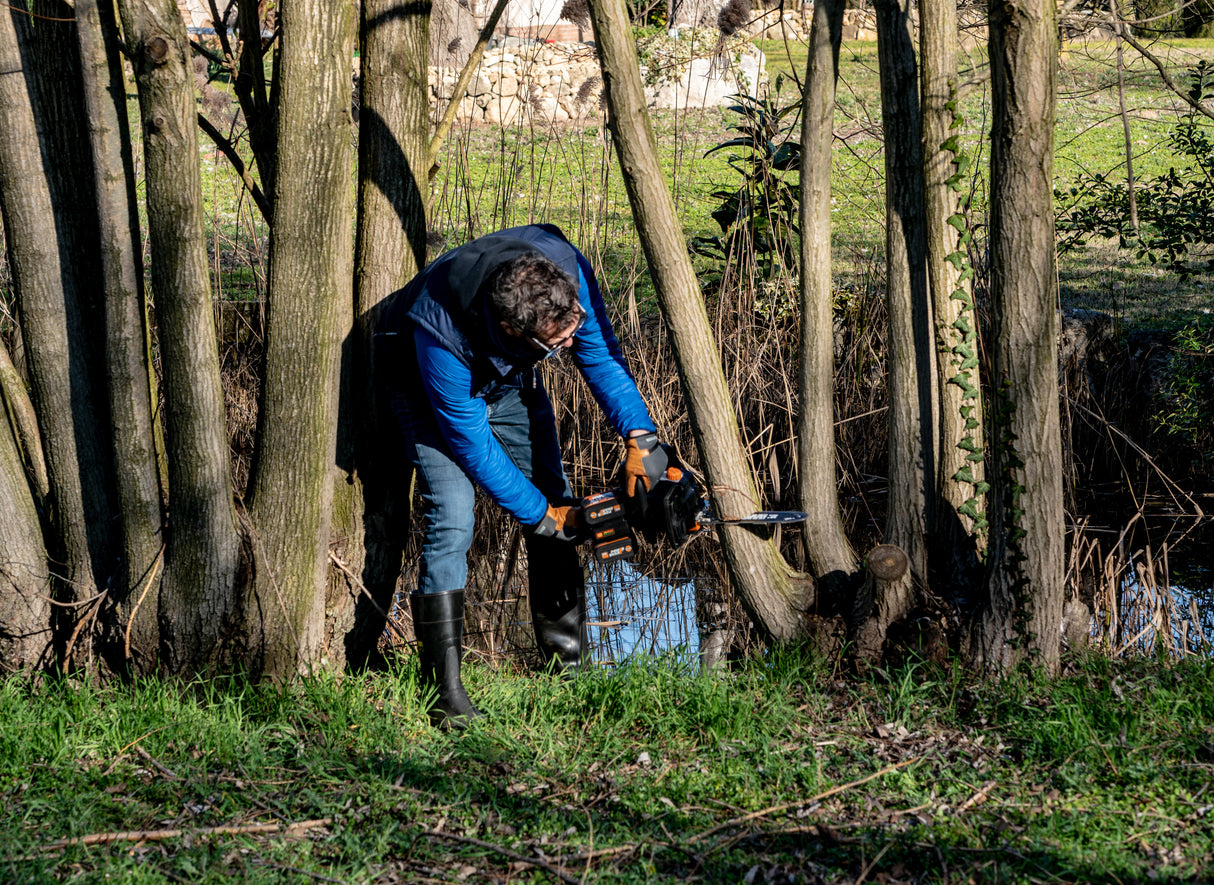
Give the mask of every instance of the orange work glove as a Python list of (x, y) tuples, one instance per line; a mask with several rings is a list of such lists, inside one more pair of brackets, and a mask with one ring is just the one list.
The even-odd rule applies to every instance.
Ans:
[(665, 449), (659, 442), (655, 433), (648, 433), (643, 435), (626, 439), (625, 459), (620, 471), (620, 479), (625, 495), (635, 497), (639, 486), (643, 485), (641, 491), (648, 492), (664, 476), (668, 461)]
[(581, 505), (555, 505), (549, 504), (544, 517), (539, 524), (533, 527), (534, 534), (540, 537), (551, 537), (559, 540), (575, 542), (580, 540), (581, 514)]

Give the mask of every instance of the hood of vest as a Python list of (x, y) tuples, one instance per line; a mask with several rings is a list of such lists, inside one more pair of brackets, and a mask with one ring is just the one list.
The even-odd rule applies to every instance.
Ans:
[(415, 323), (433, 334), (466, 363), (478, 377), (477, 388), (482, 390), (490, 384), (531, 368), (543, 357), (524, 340), (508, 335), (502, 330), (483, 289), (488, 277), (504, 263), (525, 254), (535, 253), (550, 259), (576, 282), (578, 278), (577, 252), (555, 225), (539, 224), (513, 228), (480, 237), (443, 255), (422, 271), (399, 295), (380, 325), (403, 333), (405, 323)]

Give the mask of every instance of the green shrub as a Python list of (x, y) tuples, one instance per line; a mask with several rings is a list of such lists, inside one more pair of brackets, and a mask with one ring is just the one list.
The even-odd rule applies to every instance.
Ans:
[(1214, 317), (1205, 314), (1176, 332), (1173, 358), (1169, 374), (1163, 388), (1164, 407), (1153, 417), (1159, 431), (1192, 449), (1193, 457), (1206, 468), (1214, 467)]
[[(1191, 261), (1205, 257), (1205, 266), (1214, 270), (1214, 259), (1208, 257), (1208, 250), (1214, 246), (1214, 128), (1206, 118), (1190, 107), (1168, 137), (1177, 162), (1165, 174), (1138, 181), (1135, 191), (1140, 229), (1134, 231), (1129, 220), (1129, 191), (1125, 181), (1114, 181), (1100, 174), (1079, 176), (1067, 192), (1055, 191), (1058, 203), (1079, 200), (1059, 217), (1060, 249), (1065, 251), (1082, 243), (1091, 235), (1117, 237), (1123, 248), (1135, 248), (1139, 256), (1154, 264), (1162, 263), (1185, 279), (1194, 271)], [(1204, 60), (1189, 70), (1190, 80), (1189, 98), (1197, 104), (1214, 95), (1214, 68)]]
[(1192, 0), (1184, 5), (1182, 17), (1183, 31), (1185, 36), (1191, 38), (1209, 38), (1214, 37), (1214, 0)]
[(710, 196), (719, 203), (711, 215), (721, 229), (721, 235), (692, 238), (691, 250), (735, 269), (738, 278), (749, 279), (754, 272), (760, 281), (769, 281), (796, 273), (798, 259), (795, 236), (799, 233), (799, 174), (801, 149), (797, 131), (801, 99), (780, 106), (780, 94), (784, 81), (781, 75), (767, 97), (738, 96), (738, 103), (727, 109), (739, 119), (727, 129), (738, 134), (706, 151), (705, 156), (728, 150), (728, 163), (740, 176), (739, 186), (714, 191)]
[(1185, 29), (1183, 4), (1177, 0), (1138, 0), (1133, 4), (1131, 17), (1139, 23), (1132, 26), (1132, 30), (1136, 35), (1150, 38), (1158, 36), (1181, 36)]

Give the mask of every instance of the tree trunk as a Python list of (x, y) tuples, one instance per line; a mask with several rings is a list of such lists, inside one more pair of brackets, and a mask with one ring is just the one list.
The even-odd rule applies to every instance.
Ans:
[[(459, 70), (467, 63), (478, 41), (479, 23), (484, 20), (482, 15), (475, 14), (469, 3), (456, 0), (435, 0), (406, 7), (398, 2), (390, 4), (380, 0), (377, 6), (381, 9), (396, 7), (399, 15), (408, 9), (415, 10), (410, 14), (426, 20), (428, 63), (449, 70)], [(451, 98), (458, 105), (463, 93), (456, 91)], [(375, 18), (364, 13), (364, 20), (371, 21)], [(383, 24), (387, 24), (386, 20), (380, 19)]]
[(0, 397), (3, 401), (7, 418), (12, 427), (19, 451), (28, 474), (35, 505), (40, 510), (44, 510), (50, 492), (44, 450), (35, 410), (21, 375), (2, 340), (0, 340)]
[(286, 678), (322, 664), (327, 562), (338, 418), (339, 374), (344, 340), (350, 335), (353, 303), (350, 231), (351, 78), (353, 51), (353, 4), (300, 0), (281, 9), (279, 69), (281, 88), (277, 135), (278, 153), (270, 255), (265, 365), (249, 510), (255, 571), (246, 596), (250, 650), (256, 668), (273, 678)]
[[(90, 205), (78, 203), (78, 190), (93, 188), (81, 180), (80, 133), (70, 130), (84, 115), (72, 102), (79, 97), (79, 73), (75, 54), (51, 50), (57, 37), (70, 39), (59, 23), (39, 21), (37, 29), (27, 12), (13, 8), (0, 12), (0, 90), (0, 116), (5, 124), (0, 137), (0, 202), (26, 352), (31, 393), (41, 429), (49, 481), (49, 510), (53, 515), (52, 552), (62, 582), (56, 594), (65, 602), (88, 599), (104, 587), (113, 562), (110, 533), (113, 510), (109, 494), (107, 445), (99, 436), (107, 421), (93, 386), (91, 351), (97, 344), (88, 298), (82, 291), (83, 270), (97, 254), (80, 233), (90, 228)], [(71, 11), (57, 4), (54, 9), (38, 6), (39, 14), (66, 19)], [(60, 612), (69, 620), (74, 608)]]
[(1127, 204), (1130, 226), (1135, 236), (1139, 234), (1140, 229), (1137, 205), (1136, 184), (1134, 173), (1134, 151), (1125, 91), (1125, 75), (1123, 41), (1123, 30), (1125, 26), (1118, 11), (1117, 0), (1109, 0), (1111, 26), (1115, 35), (1119, 114), (1121, 118), (1126, 168)]
[(876, 654), (873, 642), (882, 642), (888, 626), (908, 614), (914, 601), (914, 583), (927, 583), (926, 530), (932, 523), (931, 505), (934, 493), (935, 379), (932, 316), (927, 283), (921, 133), (916, 67), (907, 0), (881, 0), (875, 3), (884, 137), (885, 141), (887, 298), (889, 319), (887, 346), (889, 404), (889, 507), (885, 534), (887, 542), (901, 548), (909, 557), (910, 571), (904, 579), (888, 584), (876, 602), (874, 622), (865, 627), (867, 655)]
[[(50, 604), (51, 588), (47, 557), (37, 513), (14, 437), (7, 426), (0, 422), (0, 566), (0, 674), (28, 668), (49, 666), (53, 659)], [(0, 23), (0, 42), (4, 39), (4, 23)]]
[(159, 615), (162, 631), (162, 667), (173, 674), (207, 670), (223, 660), (235, 605), (234, 587), (241, 551), (234, 510), (219, 363), (208, 273), (196, 127), (195, 92), (184, 23), (173, 0), (119, 0), (119, 9), (136, 74), (143, 132), (152, 274), (165, 400), (169, 511)]
[(363, 501), (362, 523), (347, 533), (334, 526), (336, 536), (364, 535), (362, 561), (347, 556), (347, 564), (358, 572), (370, 598), (351, 587), (356, 601), (351, 622), (345, 626), (344, 656), (354, 666), (366, 665), (373, 657), (394, 597), (409, 520), (411, 471), (399, 456), (394, 419), (376, 399), (371, 341), (381, 302), (415, 275), (426, 262), (426, 194), (428, 187), (426, 161), (429, 144), (428, 23), (425, 4), (407, 5), (400, 0), (367, 0), (362, 7), (358, 222), (355, 255), (355, 330), (346, 349), (354, 356), (343, 371), (343, 401), (355, 404), (342, 412), (337, 461), (344, 471), (356, 470)]
[(800, 407), (797, 419), (799, 494), (800, 506), (810, 515), (803, 536), (807, 557), (821, 593), (838, 599), (853, 582), (858, 562), (845, 534), (837, 496), (837, 462), (834, 429), (834, 349), (831, 235), (831, 173), (833, 154), (833, 123), (839, 50), (845, 0), (820, 0), (815, 4), (810, 39), (801, 135), (801, 326), (799, 356)]
[(975, 532), (985, 535), (985, 480), (977, 324), (972, 291), (972, 271), (967, 250), (970, 236), (958, 196), (968, 159), (960, 142), (961, 118), (957, 111), (957, 0), (923, 0), (920, 6), (921, 86), (923, 105), (923, 139), (928, 270), (935, 321), (935, 347), (939, 373), (937, 381), (940, 414), (935, 519), (931, 529), (930, 552), (934, 589), (955, 598), (973, 586), (979, 573)]
[(76, 0), (76, 20), (95, 174), (101, 254), (100, 274), (104, 290), (106, 362), (119, 517), (120, 559), (111, 589), (114, 606), (107, 644), (114, 666), (126, 666), (128, 651), (137, 656), (130, 662), (137, 672), (148, 673), (154, 668), (159, 645), (157, 616), (159, 583), (152, 574), (160, 553), (161, 501), (153, 422), (154, 383), (148, 366), (149, 342), (143, 286), (142, 257), (126, 102), (127, 86), (121, 66), (114, 6), (94, 0)]
[[(592, 5), (593, 24), (604, 76), (610, 124), (634, 218), (665, 320), (670, 331), (693, 433), (701, 453), (714, 511), (721, 516), (742, 516), (756, 509), (758, 500), (703, 300), (660, 164), (642, 87), (635, 48), (624, 0), (597, 0)], [(772, 542), (748, 528), (721, 526), (720, 535), (728, 573), (746, 609), (758, 627), (775, 641), (791, 639), (803, 631), (802, 614), (813, 601), (813, 586), (807, 577), (793, 572)]]
[(992, 476), (989, 605), (978, 628), (977, 654), (982, 665), (1005, 669), (1022, 660), (1031, 660), (1055, 671), (1059, 660), (1064, 578), (1064, 531), (1057, 352), (1059, 315), (1055, 285), (1052, 171), (1057, 36), (1054, 4), (1015, 0), (990, 7), (993, 114), (991, 168), (991, 286), (993, 305), (994, 470)]

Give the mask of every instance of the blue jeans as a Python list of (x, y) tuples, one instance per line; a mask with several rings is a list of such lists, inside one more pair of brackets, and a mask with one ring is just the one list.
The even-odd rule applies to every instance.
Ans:
[[(471, 480), (452, 456), (423, 393), (390, 392), (390, 404), (404, 438), (405, 452), (417, 470), (418, 487), (422, 498), (425, 531), (417, 592), (432, 593), (464, 589), (468, 572), (467, 555), (473, 541), (475, 488)], [(535, 373), (529, 371), (486, 396), (490, 429), (510, 459), (550, 502), (559, 503), (572, 495), (564, 473), (551, 401)], [(533, 601), (567, 593), (582, 586), (584, 578), (576, 547), (568, 542), (526, 534), (531, 597)]]

